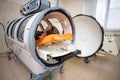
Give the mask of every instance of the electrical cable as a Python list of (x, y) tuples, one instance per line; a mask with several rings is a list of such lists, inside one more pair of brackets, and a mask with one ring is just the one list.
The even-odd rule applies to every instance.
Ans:
[[(12, 59), (11, 58), (10, 54), (14, 53), (13, 52), (13, 51), (9, 46), (7, 42), (5, 33), (5, 29), (4, 25), (0, 22), (0, 24), (2, 27), (4, 31), (4, 38), (7, 49), (8, 50), (7, 53), (8, 60)], [(0, 58), (4, 57), (0, 55)]]
[(6, 40), (5, 29), (4, 25), (0, 22), (0, 24), (2, 27), (4, 31), (4, 38), (6, 46), (10, 51), (10, 48)]

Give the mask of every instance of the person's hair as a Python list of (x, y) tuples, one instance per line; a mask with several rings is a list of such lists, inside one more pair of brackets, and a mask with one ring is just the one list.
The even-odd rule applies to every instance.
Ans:
[(59, 32), (57, 28), (53, 26), (52, 26), (50, 30), (46, 31), (47, 35), (52, 34), (59, 34)]

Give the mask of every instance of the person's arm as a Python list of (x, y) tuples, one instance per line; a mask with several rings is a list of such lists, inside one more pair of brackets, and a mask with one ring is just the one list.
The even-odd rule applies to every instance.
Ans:
[(48, 26), (43, 32), (41, 36), (39, 36), (40, 39), (51, 33), (52, 27)]

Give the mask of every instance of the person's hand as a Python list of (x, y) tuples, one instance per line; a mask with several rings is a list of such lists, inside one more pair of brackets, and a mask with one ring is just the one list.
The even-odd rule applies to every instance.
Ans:
[(38, 37), (41, 39), (47, 35), (47, 33), (45, 32), (40, 36)]
[(39, 37), (41, 39), (50, 33), (48, 32), (51, 32), (52, 28), (53, 27), (48, 26)]
[(52, 29), (52, 27), (48, 26), (44, 31), (45, 33), (46, 31), (46, 33), (51, 31)]

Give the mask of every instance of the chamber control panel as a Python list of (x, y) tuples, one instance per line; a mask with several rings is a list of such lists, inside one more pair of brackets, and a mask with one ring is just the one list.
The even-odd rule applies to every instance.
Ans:
[(23, 15), (27, 15), (35, 13), (39, 11), (41, 11), (45, 9), (50, 7), (50, 2), (46, 0), (30, 0), (30, 1), (21, 7), (20, 11), (22, 14)]

